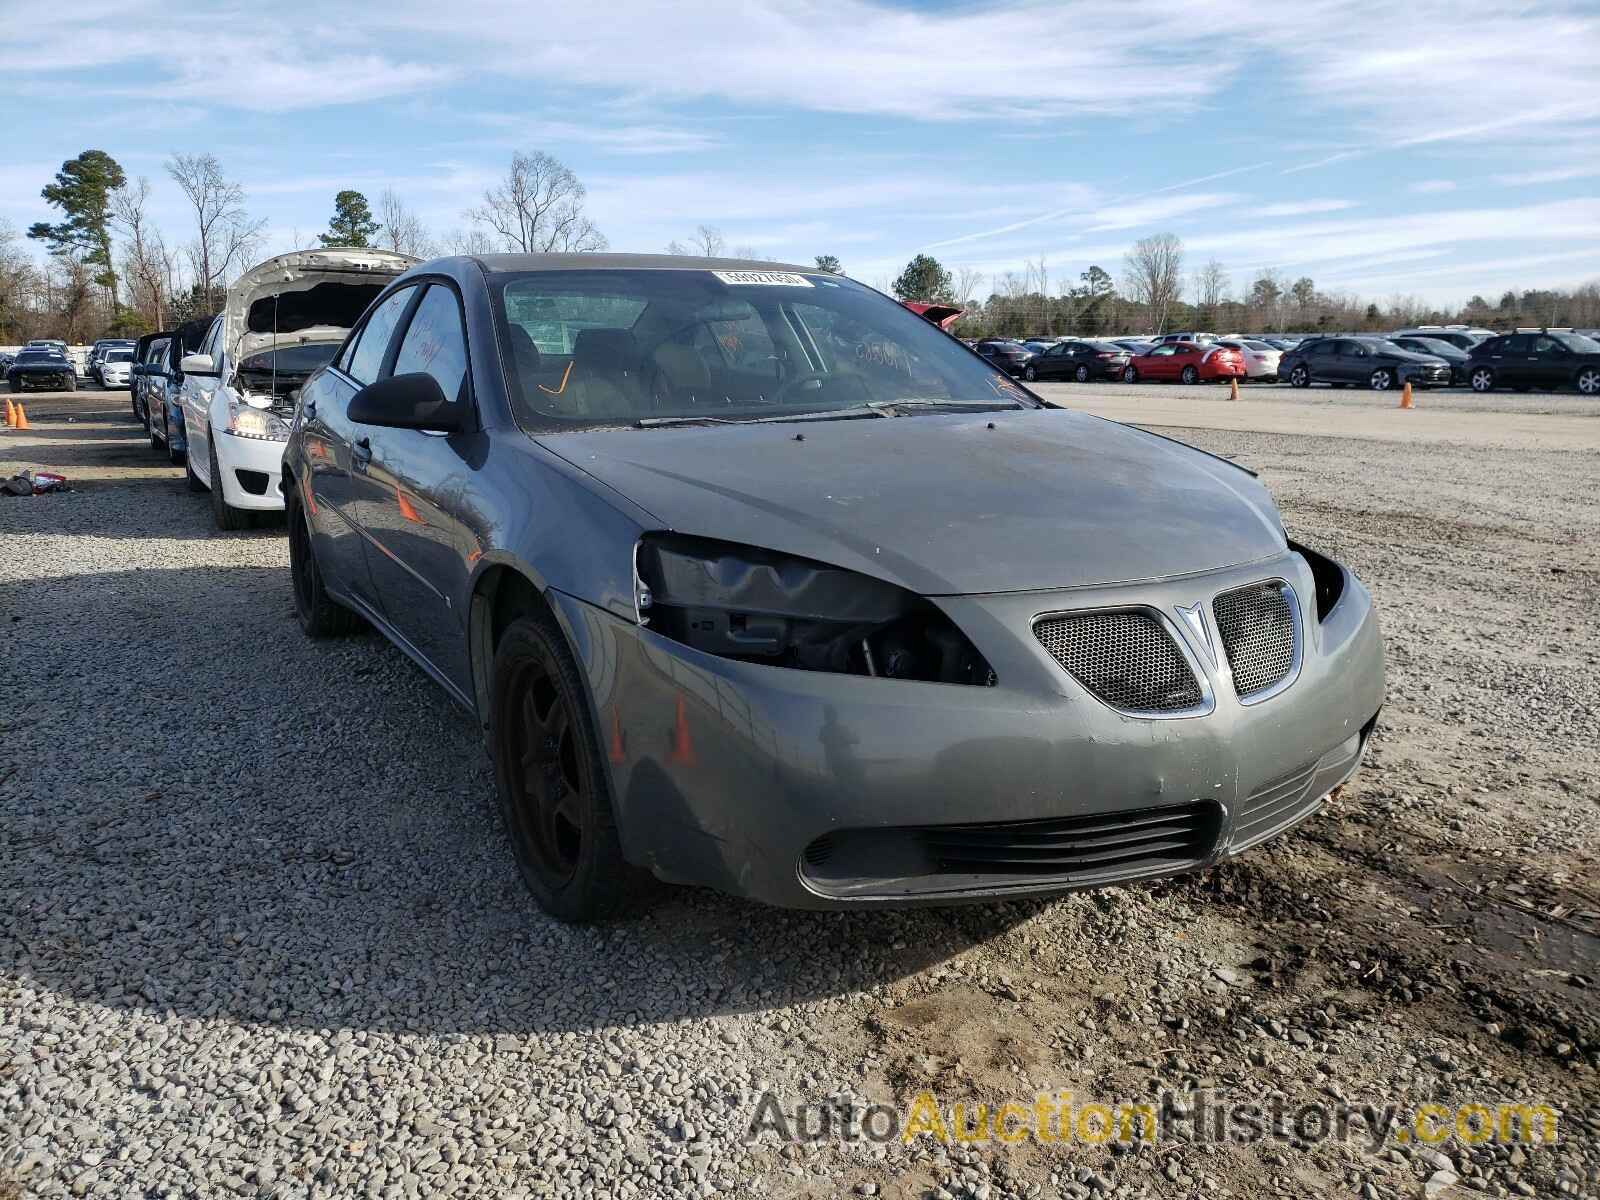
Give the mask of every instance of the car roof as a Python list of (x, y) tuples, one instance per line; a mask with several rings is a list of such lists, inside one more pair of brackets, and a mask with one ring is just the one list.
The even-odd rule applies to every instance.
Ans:
[[(657, 269), (748, 271), (773, 271), (814, 275), (823, 274), (816, 267), (769, 261), (663, 254), (594, 253), (547, 254), (491, 254), (471, 256), (487, 273), (547, 271)], [(435, 259), (432, 264), (420, 264), (425, 267), (445, 261)]]

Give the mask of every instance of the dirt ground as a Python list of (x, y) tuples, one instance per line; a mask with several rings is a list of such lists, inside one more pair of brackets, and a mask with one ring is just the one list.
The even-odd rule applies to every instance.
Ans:
[[(1279, 500), (1291, 536), (1345, 560), (1373, 591), (1387, 638), (1389, 695), (1364, 769), (1322, 812), (1284, 837), (1204, 875), (1050, 902), (877, 916), (766, 915), (705, 895), (676, 905), (671, 935), (649, 922), (629, 936), (715, 956), (722, 974), (771, 981), (766, 948), (793, 940), (832, 955), (839, 939), (858, 939), (833, 990), (752, 1002), (748, 1067), (786, 1106), (825, 1100), (846, 1110), (883, 1102), (904, 1109), (925, 1088), (940, 1101), (994, 1104), (1069, 1091), (1079, 1104), (1158, 1097), (1180, 1118), (1212, 1100), (1284, 1095), (1289, 1115), (1279, 1136), (1219, 1142), (1185, 1131), (1157, 1142), (1122, 1145), (850, 1140), (786, 1147), (768, 1132), (731, 1158), (728, 1176), (684, 1174), (686, 1192), (786, 1197), (933, 1196), (1600, 1196), (1600, 425), (1600, 403), (1506, 396), (1392, 412), (1393, 398), (1255, 391), (1238, 404), (1181, 390), (1041, 387), (1052, 400), (1151, 425), (1257, 470)], [(17, 537), (96, 537), (60, 507), (156, 480), (148, 503), (181, 504), (180, 472), (149, 452), (118, 393), (29, 398), (31, 432), (0, 431), (0, 476), (24, 466), (63, 470), (86, 495), (0, 500), (0, 552)], [(1420, 1142), (1410, 1131), (1415, 1106), (1543, 1102), (1560, 1115), (1556, 1144)], [(1292, 1115), (1311, 1102), (1401, 1106), (1397, 1124), (1372, 1137), (1321, 1138)], [(20, 956), (0, 962), (0, 986), (48, 987)], [(15, 757), (0, 761), (0, 800), (24, 771)], [(722, 1123), (749, 1123), (752, 1105), (745, 1091)], [(11, 714), (8, 751), (28, 736)], [(113, 714), (83, 712), (85, 730)], [(116, 1056), (110, 1041), (83, 1053)]]

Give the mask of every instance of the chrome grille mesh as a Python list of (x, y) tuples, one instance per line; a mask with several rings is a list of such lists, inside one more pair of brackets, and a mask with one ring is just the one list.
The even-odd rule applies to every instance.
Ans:
[(1275, 686), (1287, 676), (1294, 663), (1295, 641), (1294, 617), (1287, 589), (1274, 581), (1236, 589), (1218, 596), (1213, 605), (1214, 616), (1231, 668), (1236, 693), (1243, 699)]
[(1043, 646), (1080, 684), (1106, 703), (1124, 711), (1147, 713), (1174, 713), (1198, 707), (1204, 697), (1194, 672), (1159, 620), (1148, 613), (1136, 611), (1110, 611), (1048, 617), (1037, 622), (1033, 630)]

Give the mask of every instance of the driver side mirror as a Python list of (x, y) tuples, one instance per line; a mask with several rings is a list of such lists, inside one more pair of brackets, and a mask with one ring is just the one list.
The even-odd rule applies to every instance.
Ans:
[(455, 433), (462, 427), (462, 406), (448, 401), (436, 379), (425, 371), (392, 376), (364, 387), (353, 396), (348, 407), (349, 420), (360, 424), (434, 432)]
[(191, 374), (204, 377), (213, 377), (218, 374), (215, 363), (211, 355), (197, 353), (184, 356), (180, 362), (179, 369), (185, 375)]

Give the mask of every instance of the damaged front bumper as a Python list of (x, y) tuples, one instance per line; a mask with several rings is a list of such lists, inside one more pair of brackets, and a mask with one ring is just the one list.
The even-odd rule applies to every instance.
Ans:
[[(549, 593), (588, 676), (596, 724), (608, 763), (624, 855), (666, 881), (705, 885), (782, 906), (819, 908), (928, 903), (1052, 893), (1195, 870), (1264, 841), (1308, 816), (1358, 765), (1384, 695), (1383, 645), (1369, 595), (1347, 571), (1339, 600), (1319, 621), (1316, 583), (1304, 558), (1286, 552), (1280, 560), (1151, 584), (938, 599), (996, 670), (993, 687), (915, 682), (772, 667), (708, 655), (563, 594)], [(1237, 586), (1278, 578), (1292, 587), (1301, 629), (1296, 672), (1287, 686), (1256, 702), (1240, 702), (1225, 668), (1198, 661), (1208, 691), (1206, 711), (1175, 718), (1135, 717), (1114, 710), (1084, 689), (1030, 632), (1041, 614), (1130, 606), (1168, 613)]]

